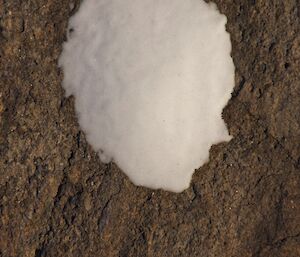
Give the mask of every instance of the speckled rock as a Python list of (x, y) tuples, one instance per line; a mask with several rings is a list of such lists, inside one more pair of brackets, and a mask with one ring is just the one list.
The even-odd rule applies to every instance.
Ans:
[(41, 0), (0, 0), (0, 257), (52, 256), (143, 257), (185, 256), (192, 257), (233, 257), (246, 256), (269, 257), (300, 257), (300, 43), (300, 0), (215, 0), (219, 8), (228, 18), (227, 28), (231, 35), (233, 46), (232, 54), (236, 68), (236, 85), (231, 99), (223, 113), (230, 132), (235, 137), (229, 142), (211, 147), (209, 162), (195, 173), (189, 189), (180, 194), (156, 191), (134, 186), (114, 164), (103, 165), (86, 141), (78, 126), (74, 110), (74, 98), (65, 98), (61, 83), (63, 74), (56, 65), (66, 33), (68, 19), (79, 7), (80, 1), (64, 0), (45, 1)]

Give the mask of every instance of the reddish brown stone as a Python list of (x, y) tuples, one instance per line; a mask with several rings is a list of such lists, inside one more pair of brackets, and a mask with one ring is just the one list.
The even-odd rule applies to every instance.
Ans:
[(50, 1), (34, 0), (0, 0), (0, 257), (21, 256), (80, 256), (161, 257), (165, 256), (212, 257), (268, 256), (293, 257), (300, 256), (300, 59), (300, 0), (215, 0), (219, 8), (228, 18), (227, 28), (231, 35), (233, 47), (232, 55), (236, 66), (236, 86), (231, 99), (224, 111), (224, 118), (233, 137), (231, 142), (212, 146), (209, 162), (195, 173), (190, 188), (181, 194), (176, 194), (135, 187), (114, 164), (103, 165), (87, 143), (78, 126), (74, 110), (74, 98), (65, 99), (61, 83), (63, 74), (56, 65), (65, 38), (68, 19), (77, 9), (80, 1), (75, 1), (74, 9), (70, 9), (70, 0), (54, 0)]

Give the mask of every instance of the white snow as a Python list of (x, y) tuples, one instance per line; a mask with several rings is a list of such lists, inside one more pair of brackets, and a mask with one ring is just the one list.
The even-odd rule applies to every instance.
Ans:
[(59, 63), (64, 72), (63, 85), (68, 95), (75, 95), (75, 105), (81, 127), (85, 133), (88, 141), (99, 154), (103, 162), (113, 161), (126, 173), (133, 183), (155, 189), (160, 188), (176, 192), (186, 189), (189, 185), (193, 172), (207, 161), (211, 145), (231, 139), (220, 114), (230, 97), (234, 84), (234, 66), (232, 61), (230, 35), (225, 31), (226, 17), (221, 15), (214, 4), (208, 4), (201, 0), (85, 0), (76, 14), (70, 19), (69, 28), (75, 30), (68, 35), (68, 41), (64, 44)]

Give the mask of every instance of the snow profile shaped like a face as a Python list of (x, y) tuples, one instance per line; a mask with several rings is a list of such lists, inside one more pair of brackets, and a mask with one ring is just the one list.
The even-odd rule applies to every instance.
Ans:
[(212, 144), (231, 139), (220, 114), (230, 97), (234, 84), (234, 65), (230, 56), (231, 44), (229, 34), (225, 31), (226, 17), (220, 14), (214, 4), (208, 4), (201, 0), (84, 0), (77, 14), (70, 19), (69, 28), (75, 29), (68, 37), (68, 41), (64, 44), (59, 63), (64, 72), (63, 85), (68, 95), (75, 95), (75, 105), (81, 127), (85, 133), (88, 141), (99, 154), (103, 162), (114, 161), (128, 176), (134, 184), (156, 189), (160, 188), (171, 191), (180, 192), (188, 187), (194, 171), (207, 161), (210, 148)]

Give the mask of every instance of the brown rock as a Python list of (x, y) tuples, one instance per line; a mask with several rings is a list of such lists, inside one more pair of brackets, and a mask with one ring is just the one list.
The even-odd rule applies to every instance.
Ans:
[(300, 255), (300, 57), (300, 2), (296, 0), (215, 0), (219, 8), (228, 18), (227, 28), (231, 35), (233, 46), (232, 54), (236, 68), (236, 84), (232, 97), (223, 114), (233, 138), (231, 142), (211, 147), (210, 161), (195, 173), (190, 188), (180, 194), (156, 191), (134, 186), (114, 164), (103, 165), (87, 143), (77, 124), (73, 98), (65, 98), (61, 83), (63, 74), (56, 65), (66, 33), (68, 18), (79, 6), (79, 0), (27, 1), (16, 0), (4, 1), (0, 3), (0, 218), (0, 256), (6, 257), (17, 256), (91, 256), (108, 257), (112, 256), (129, 257), (149, 256), (157, 257), (170, 256), (209, 257), (270, 256), (295, 257)]

